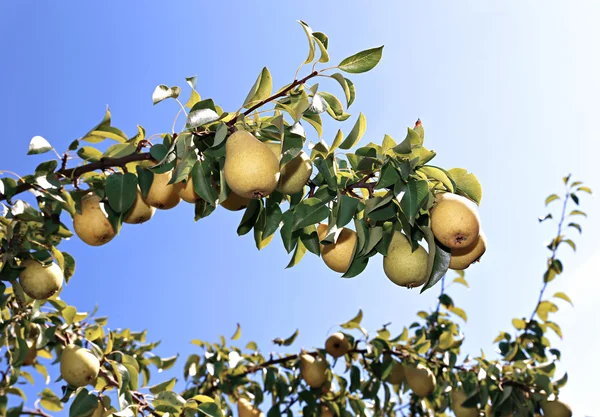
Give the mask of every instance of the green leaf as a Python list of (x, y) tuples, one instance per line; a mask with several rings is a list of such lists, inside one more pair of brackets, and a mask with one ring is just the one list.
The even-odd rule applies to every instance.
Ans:
[(279, 204), (275, 201), (269, 198), (266, 203), (266, 221), (265, 226), (263, 232), (263, 238), (266, 238), (274, 234), (279, 227), (281, 223), (282, 219), (282, 211)]
[[(186, 125), (190, 128), (196, 128), (210, 123), (215, 121), (219, 119), (218, 114), (213, 110), (209, 108), (202, 108), (190, 111), (187, 118)], [(194, 108), (198, 107), (195, 104)], [(199, 102), (198, 104), (203, 102)]]
[(87, 162), (95, 162), (99, 161), (102, 157), (102, 152), (95, 148), (90, 146), (85, 146), (81, 148), (77, 151), (77, 155), (81, 158)]
[(526, 321), (522, 319), (518, 319), (516, 318), (512, 320), (513, 327), (514, 326), (517, 330), (521, 330), (525, 329), (526, 325)]
[(173, 378), (169, 380), (155, 385), (148, 388), (151, 393), (155, 395), (159, 394), (161, 392), (168, 391), (172, 391), (175, 386), (177, 379)]
[(557, 306), (553, 303), (549, 301), (542, 301), (538, 306), (536, 312), (536, 313), (543, 321), (547, 321), (549, 313), (553, 313), (558, 311), (558, 306)]
[(573, 303), (571, 299), (563, 292), (556, 292), (553, 297), (561, 299), (567, 302), (573, 306)]
[(216, 403), (212, 402), (204, 402), (198, 406), (198, 411), (205, 415), (209, 417), (223, 417), (223, 415), (219, 407)]
[(97, 396), (89, 393), (87, 389), (83, 388), (76, 396), (69, 410), (69, 417), (82, 417), (91, 416), (94, 411), (97, 407), (99, 401)]
[(344, 112), (342, 104), (336, 96), (330, 93), (326, 92), (318, 92), (317, 95), (325, 100), (333, 114), (337, 116), (341, 116)]
[(480, 204), (482, 197), (482, 189), (481, 185), (475, 175), (471, 173), (469, 174), (465, 169), (459, 168), (453, 168), (448, 171), (455, 183), (458, 189), (467, 195), (470, 199), (474, 201), (478, 204)]
[(334, 153), (335, 149), (337, 149), (341, 143), (343, 139), (343, 134), (341, 130), (338, 130), (330, 148), (329, 155), (330, 155)]
[(300, 23), (307, 36), (309, 44), (309, 52), (304, 64), (307, 64), (313, 61), (315, 54), (314, 40), (313, 36), (313, 32), (309, 25), (303, 21), (298, 19), (298, 23)]
[(274, 343), (280, 346), (289, 346), (293, 344), (299, 334), (299, 330), (297, 328), (294, 333), (292, 335), (285, 339), (277, 338), (273, 340)]
[(576, 229), (581, 235), (582, 231), (582, 227), (579, 224), (571, 222), (572, 223), (569, 223), (568, 227), (572, 227)]
[(344, 226), (350, 222), (353, 218), (357, 208), (360, 203), (360, 200), (343, 194), (339, 201), (339, 208), (336, 222), (336, 226), (340, 228)]
[(53, 149), (53, 148), (47, 140), (41, 136), (35, 136), (31, 139), (28, 150), (27, 155), (42, 154), (47, 152)]
[(245, 99), (243, 107), (245, 108), (249, 108), (261, 101), (267, 98), (271, 95), (272, 89), (272, 78), (270, 73), (267, 67), (264, 67), (261, 72), (252, 88)]
[(314, 39), (315, 42), (319, 48), (321, 54), (320, 58), (317, 62), (325, 63), (329, 62), (329, 54), (328, 54), (326, 46), (324, 45), (320, 39), (315, 36)]
[(137, 197), (137, 190), (138, 185), (137, 176), (131, 173), (122, 174), (120, 173), (109, 175), (106, 181), (106, 195), (109, 203), (113, 210), (119, 213), (124, 213), (132, 207)]
[(237, 229), (238, 236), (246, 235), (254, 226), (262, 210), (262, 200), (252, 199), (249, 204), (245, 211), (241, 221)]
[(455, 192), (453, 183), (445, 172), (441, 169), (437, 167), (433, 166), (423, 166), (418, 169), (428, 177), (441, 182), (446, 188), (449, 192), (453, 193)]
[(357, 276), (364, 271), (368, 263), (369, 257), (367, 256), (362, 256), (358, 257), (355, 257), (350, 265), (348, 269), (342, 276), (342, 278), (352, 278)]
[(286, 267), (286, 269), (294, 266), (298, 264), (304, 256), (306, 252), (306, 248), (301, 239), (299, 238), (298, 237), (296, 247), (293, 255), (290, 261)]
[(349, 149), (356, 145), (360, 140), (364, 134), (366, 130), (367, 125), (366, 124), (366, 119), (363, 113), (361, 112), (353, 128), (349, 134), (339, 146), (339, 148), (344, 149)]
[(205, 159), (202, 161), (196, 161), (192, 168), (191, 175), (192, 184), (195, 192), (204, 200), (210, 204), (215, 206), (218, 195), (216, 190), (213, 186), (211, 180), (211, 166), (209, 161)]
[(400, 202), (401, 209), (408, 219), (409, 223), (413, 226), (416, 219), (417, 214), (428, 196), (429, 192), (428, 182), (424, 180), (416, 180), (418, 181), (410, 180), (404, 189), (404, 194)]
[(581, 215), (582, 216), (587, 217), (587, 214), (582, 211), (578, 210), (574, 210), (570, 212), (569, 216)]
[(592, 194), (592, 192), (591, 188), (585, 186), (581, 186), (577, 188), (577, 191), (581, 191), (585, 192), (589, 194)]
[(560, 199), (558, 195), (554, 194), (552, 194), (546, 198), (545, 203), (546, 206), (553, 201), (558, 200)]
[(234, 334), (231, 338), (231, 340), (235, 340), (234, 341), (239, 339), (241, 335), (241, 327), (239, 323), (237, 323), (237, 327), (235, 332)]
[(464, 320), (466, 323), (467, 321), (467, 316), (466, 312), (462, 309), (461, 308), (452, 306), (453, 307), (448, 308), (449, 311), (454, 314), (458, 316)]
[(103, 157), (108, 158), (120, 158), (135, 153), (137, 149), (133, 144), (122, 143), (118, 143), (111, 146), (104, 152)]
[(359, 327), (361, 323), (363, 318), (363, 314), (362, 309), (359, 309), (359, 311), (356, 316), (351, 319), (345, 323), (340, 325), (342, 328), (347, 329), (353, 329)]
[(339, 83), (343, 90), (344, 94), (346, 98), (347, 106), (349, 107), (351, 103), (351, 96), (350, 89), (346, 80), (342, 74), (340, 73), (335, 73), (330, 76), (330, 77), (334, 79)]
[(562, 331), (559, 325), (553, 322), (548, 321), (545, 323), (547, 327), (551, 329), (562, 339), (563, 337)]
[(464, 277), (458, 277), (453, 280), (453, 282), (455, 282), (461, 284), (468, 288), (469, 288), (469, 284), (468, 283)]
[(171, 87), (164, 85), (158, 85), (155, 89), (152, 95), (152, 100), (154, 105), (166, 99), (171, 98), (178, 98), (181, 91), (180, 87), (175, 86)]
[(362, 51), (343, 60), (338, 66), (339, 69), (348, 73), (361, 73), (369, 71), (377, 65), (381, 59), (382, 55), (383, 46), (378, 47)]
[(445, 275), (449, 267), (451, 254), (449, 249), (444, 247), (436, 241), (433, 233), (429, 227), (422, 227), (421, 229), (423, 232), (428, 243), (429, 250), (428, 263), (428, 280), (422, 288), (421, 293), (437, 284)]
[(304, 200), (295, 207), (293, 216), (292, 231), (298, 230), (310, 225), (313, 225), (322, 221), (328, 217), (330, 211), (324, 202), (315, 197), (311, 197)]

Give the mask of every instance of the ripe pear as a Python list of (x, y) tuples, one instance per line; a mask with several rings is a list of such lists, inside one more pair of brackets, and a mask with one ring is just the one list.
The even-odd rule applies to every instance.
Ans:
[(145, 222), (152, 218), (156, 210), (155, 207), (150, 206), (143, 198), (141, 191), (138, 189), (136, 199), (133, 204), (123, 221), (128, 224), (140, 224)]
[(567, 405), (557, 400), (552, 401), (546, 401), (542, 403), (542, 410), (545, 417), (572, 417), (572, 412), (571, 408)]
[(182, 181), (175, 184), (175, 188), (180, 198), (185, 201), (189, 203), (194, 203), (201, 198), (195, 191), (193, 187), (193, 182), (191, 176), (184, 182)]
[(462, 389), (457, 388), (452, 390), (451, 396), (452, 400), (452, 409), (456, 417), (479, 417), (479, 412), (478, 408), (466, 408), (461, 405), (466, 401), (468, 397)]
[(394, 385), (398, 385), (402, 383), (405, 379), (404, 370), (404, 366), (400, 363), (394, 360), (394, 364), (392, 369), (389, 375), (387, 376), (386, 381)]
[(52, 263), (46, 267), (32, 259), (27, 259), (20, 263), (25, 269), (21, 271), (19, 279), (20, 284), (26, 295), (36, 300), (43, 300), (50, 297), (59, 291), (62, 287), (64, 276), (62, 271), (56, 263)]
[[(281, 193), (291, 195), (303, 191), (304, 188), (313, 171), (313, 166), (311, 161), (307, 154), (302, 150), (300, 154), (287, 163), (280, 171), (280, 178), (276, 189)], [(267, 145), (279, 160), (281, 156), (281, 143), (267, 143)]]
[(167, 172), (158, 174), (154, 173), (153, 181), (147, 195), (146, 200), (149, 205), (158, 209), (166, 210), (173, 208), (178, 205), (181, 199), (174, 184), (169, 184), (170, 179), (171, 181), (173, 171), (169, 171)]
[[(346, 228), (343, 228), (337, 239), (336, 243), (326, 245), (320, 244), (322, 259), (328, 267), (333, 270), (340, 273), (345, 273), (350, 266), (353, 259), (357, 241), (357, 236), (354, 231)], [(320, 240), (324, 239), (328, 227), (327, 224), (319, 224), (317, 228), (317, 232)]]
[(243, 198), (260, 198), (270, 195), (275, 189), (279, 179), (279, 164), (278, 160), (268, 146), (254, 137), (251, 133), (244, 131), (235, 131), (226, 141), (226, 158), (224, 168), (225, 179), (231, 190)]
[(415, 395), (422, 397), (426, 397), (434, 392), (436, 385), (436, 379), (434, 374), (425, 366), (421, 364), (417, 364), (416, 366), (408, 366), (404, 367), (404, 374), (408, 385)]
[(486, 250), (487, 241), (484, 233), (480, 230), (479, 236), (472, 245), (464, 248), (453, 249), (451, 250), (450, 269), (459, 270), (467, 269), (470, 265), (477, 261), (482, 257)]
[(437, 240), (450, 249), (454, 249), (467, 247), (474, 243), (479, 235), (480, 227), (480, 221), (478, 211), (476, 204), (464, 197), (451, 193), (445, 192), (436, 194), (434, 205), (430, 212), (431, 228), (433, 233)]
[(27, 366), (34, 365), (37, 361), (37, 351), (36, 347), (35, 342), (31, 341), (27, 341), (28, 350), (26, 356), (23, 361), (22, 365)]
[(244, 398), (241, 398), (237, 401), (238, 417), (264, 417), (264, 414), (258, 408), (254, 407), (252, 403), (248, 400)]
[(321, 417), (334, 417), (334, 415), (332, 411), (325, 405), (321, 405)]
[(307, 384), (312, 388), (319, 388), (327, 381), (327, 362), (321, 358), (318, 358), (308, 354), (302, 354), (300, 357), (300, 369), (302, 377)]
[(112, 240), (116, 234), (103, 209), (100, 197), (93, 193), (89, 193), (81, 199), (81, 214), (75, 213), (73, 217), (73, 225), (75, 232), (80, 239), (89, 245), (94, 246), (100, 246), (105, 244)]
[(399, 231), (395, 231), (389, 246), (387, 254), (383, 259), (383, 265), (385, 274), (391, 281), (397, 285), (411, 288), (423, 285), (427, 279), (428, 254), (423, 247), (419, 245), (416, 251), (413, 252), (411, 244), (406, 236)]
[(93, 384), (99, 374), (100, 364), (98, 358), (87, 349), (74, 345), (69, 345), (63, 350), (60, 361), (60, 372), (63, 379), (69, 384), (76, 387), (81, 387), (89, 384)]
[(227, 197), (227, 199), (219, 203), (222, 207), (230, 211), (238, 211), (243, 209), (247, 207), (251, 200), (247, 198), (241, 197), (233, 192), (229, 192), (231, 193)]
[(345, 355), (350, 349), (350, 344), (348, 340), (344, 334), (340, 332), (336, 332), (327, 339), (325, 345), (325, 349), (329, 354), (335, 358), (338, 358)]

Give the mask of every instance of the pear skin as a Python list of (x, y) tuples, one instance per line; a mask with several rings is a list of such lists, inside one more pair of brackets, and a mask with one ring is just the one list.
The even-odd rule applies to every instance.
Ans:
[[(335, 272), (341, 273), (345, 273), (351, 265), (353, 259), (357, 241), (358, 241), (356, 233), (352, 230), (345, 228), (343, 228), (337, 239), (336, 243), (325, 245), (321, 244), (321, 256), (326, 265)], [(317, 231), (320, 241), (324, 239), (328, 226), (327, 224), (321, 224), (317, 226)]]
[(327, 380), (327, 362), (321, 358), (317, 358), (308, 354), (302, 354), (300, 357), (300, 369), (302, 377), (307, 384), (312, 388), (320, 388)]
[(461, 405), (466, 401), (468, 397), (464, 391), (459, 388), (454, 388), (451, 393), (452, 405), (452, 409), (456, 417), (479, 417), (479, 412), (478, 408), (466, 408)]
[(19, 280), (20, 284), (26, 295), (36, 300), (43, 300), (50, 297), (59, 291), (62, 287), (64, 276), (62, 271), (56, 263), (52, 263), (46, 267), (32, 259), (27, 259), (22, 262), (20, 266), (26, 268), (20, 273)]
[(89, 384), (93, 384), (99, 374), (100, 364), (96, 356), (89, 350), (75, 345), (68, 345), (63, 351), (60, 360), (60, 372), (63, 379), (69, 384), (76, 387), (81, 387)]
[(479, 236), (471, 246), (457, 249), (452, 249), (449, 268), (455, 270), (462, 270), (466, 269), (471, 265), (479, 260), (484, 254), (486, 250), (487, 242), (484, 232), (480, 231)]
[(141, 191), (138, 189), (136, 199), (127, 214), (123, 221), (128, 224), (140, 224), (145, 222), (151, 219), (155, 213), (156, 209), (148, 204), (143, 198)]
[(27, 341), (28, 350), (25, 359), (23, 360), (23, 364), (24, 366), (28, 366), (35, 365), (37, 362), (37, 351), (36, 347), (35, 342), (31, 341)]
[(169, 184), (170, 179), (171, 181), (173, 171), (168, 171), (168, 172), (157, 174), (155, 172), (152, 183), (147, 195), (146, 201), (149, 205), (158, 209), (165, 210), (171, 209), (178, 205), (181, 200), (180, 196), (178, 194), (174, 184)]
[(237, 402), (238, 417), (264, 417), (264, 415), (258, 408), (254, 407), (252, 403), (248, 400), (244, 398), (240, 398)]
[(93, 246), (100, 246), (109, 242), (115, 237), (116, 233), (103, 210), (100, 197), (93, 193), (89, 193), (81, 199), (81, 213), (75, 213), (73, 217), (73, 224), (74, 230), (78, 237), (87, 244)]
[(236, 131), (226, 140), (226, 156), (224, 170), (225, 179), (231, 190), (242, 197), (253, 199), (266, 197), (276, 189), (279, 178), (279, 162), (268, 146), (254, 137), (251, 133), (244, 131)]
[(474, 243), (479, 235), (480, 227), (480, 221), (478, 211), (476, 204), (464, 197), (452, 193), (445, 192), (436, 194), (434, 205), (430, 213), (431, 228), (433, 233), (437, 240), (445, 246), (451, 249), (455, 249), (467, 247)]
[(390, 373), (386, 379), (387, 382), (393, 385), (398, 385), (405, 381), (404, 369), (403, 365), (401, 363), (394, 361), (394, 364), (392, 369)]
[(572, 417), (572, 411), (570, 407), (566, 404), (557, 400), (552, 401), (547, 401), (542, 403), (542, 410), (545, 417)]
[(322, 404), (321, 407), (321, 417), (334, 417), (334, 415), (332, 411), (325, 405)]
[(415, 395), (422, 397), (428, 396), (434, 392), (436, 385), (436, 378), (429, 368), (421, 364), (414, 366), (404, 366), (404, 374), (408, 385)]
[(241, 197), (233, 192), (229, 192), (231, 193), (227, 196), (227, 199), (219, 203), (222, 207), (230, 211), (238, 211), (246, 208), (250, 203), (251, 199)]
[(195, 191), (193, 187), (193, 182), (191, 176), (184, 182), (179, 182), (175, 184), (175, 188), (180, 198), (185, 201), (189, 203), (194, 203), (201, 198)]
[(350, 344), (344, 333), (338, 332), (330, 336), (326, 341), (325, 345), (325, 349), (332, 357), (337, 358), (345, 355), (350, 349)]
[(409, 288), (417, 287), (423, 285), (427, 279), (428, 254), (421, 245), (413, 253), (411, 244), (406, 236), (399, 231), (395, 231), (389, 246), (387, 254), (383, 259), (383, 265), (385, 274), (391, 281), (397, 285)]

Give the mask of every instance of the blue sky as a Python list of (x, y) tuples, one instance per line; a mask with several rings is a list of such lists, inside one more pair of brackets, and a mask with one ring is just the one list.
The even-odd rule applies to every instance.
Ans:
[[(276, 85), (287, 84), (306, 54), (306, 39), (296, 20), (301, 19), (329, 36), (332, 63), (360, 50), (385, 44), (383, 60), (373, 72), (352, 77), (358, 93), (350, 113), (364, 112), (369, 126), (363, 143), (381, 141), (385, 132), (399, 140), (418, 117), (426, 128), (426, 145), (438, 153), (436, 164), (448, 168), (461, 166), (477, 174), (484, 188), (481, 217), (489, 242), (485, 259), (466, 273), (471, 289), (451, 288), (455, 302), (469, 313), (464, 353), (493, 352), (492, 341), (500, 330), (509, 330), (512, 317), (529, 316), (535, 303), (547, 254), (543, 244), (554, 232), (554, 226), (537, 224), (537, 215), (544, 214), (543, 199), (561, 188), (561, 177), (569, 172), (598, 190), (600, 182), (596, 169), (600, 59), (597, 51), (599, 3), (595, 2), (525, 1), (484, 2), (468, 1), (400, 5), (395, 2), (321, 2), (283, 3), (275, 1), (244, 3), (131, 1), (127, 2), (20, 2), (0, 2), (0, 46), (3, 88), (0, 168), (29, 174), (42, 159), (25, 155), (30, 138), (41, 134), (60, 151), (98, 122), (109, 104), (115, 125), (133, 136), (139, 123), (150, 133), (168, 132), (177, 109), (175, 102), (152, 106), (151, 93), (157, 84), (185, 86), (185, 76), (198, 75), (198, 92), (228, 110), (237, 110), (262, 67), (269, 66)], [(221, 210), (194, 224), (192, 206), (182, 203), (171, 212), (160, 212), (147, 225), (125, 227), (120, 236), (104, 247), (91, 248), (74, 239), (62, 245), (77, 258), (77, 274), (62, 296), (83, 311), (100, 304), (100, 315), (109, 315), (111, 327), (148, 328), (150, 340), (163, 340), (158, 352), (165, 356), (193, 353), (192, 338), (216, 341), (220, 333), (230, 337), (239, 321), (242, 326), (242, 341), (255, 340), (266, 350), (273, 349), (270, 340), (301, 330), (295, 348), (320, 346), (334, 325), (348, 320), (361, 308), (365, 311), (364, 326), (373, 331), (391, 320), (395, 331), (412, 322), (416, 312), (433, 307), (438, 288), (423, 295), (394, 286), (383, 274), (381, 262), (375, 258), (359, 278), (342, 280), (317, 258), (308, 255), (295, 269), (283, 270), (289, 260), (278, 239), (258, 253), (251, 236), (238, 238), (235, 231), (242, 214)], [(575, 310), (563, 304), (555, 320), (563, 326), (565, 340), (556, 342), (571, 378), (561, 397), (572, 404), (576, 416), (599, 414), (593, 383), (600, 366), (583, 362), (600, 340), (588, 330), (600, 317), (594, 309), (600, 248), (597, 199), (585, 198), (584, 208), (590, 215), (575, 258), (565, 250), (566, 273), (548, 291), (565, 290), (575, 301)], [(324, 139), (331, 141), (339, 124), (328, 122)], [(341, 95), (336, 84), (320, 87)], [(341, 127), (349, 132), (353, 118)]]

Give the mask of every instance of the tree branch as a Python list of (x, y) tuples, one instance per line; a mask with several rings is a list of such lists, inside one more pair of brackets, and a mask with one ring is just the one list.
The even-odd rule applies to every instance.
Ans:
[(20, 415), (40, 416), (43, 417), (53, 417), (42, 410), (41, 409), (31, 410), (30, 410), (25, 409), (20, 412)]
[(353, 190), (357, 188), (366, 188), (368, 191), (369, 197), (373, 197), (374, 189), (378, 181), (373, 182), (369, 182), (375, 175), (375, 173), (371, 173), (356, 183), (350, 185), (344, 188), (342, 192), (356, 198), (360, 198)]

